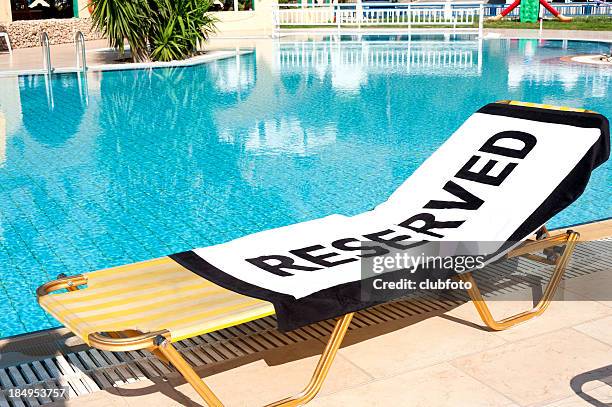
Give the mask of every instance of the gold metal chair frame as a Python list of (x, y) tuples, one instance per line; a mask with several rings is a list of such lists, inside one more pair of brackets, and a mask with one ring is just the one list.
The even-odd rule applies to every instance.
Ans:
[[(471, 273), (460, 274), (457, 278), (465, 282), (471, 283), (471, 288), (466, 290), (484, 323), (493, 331), (503, 330), (542, 314), (550, 304), (559, 285), (572, 253), (579, 239), (579, 233), (572, 231), (550, 237), (544, 226), (540, 231), (542, 240), (529, 240), (511, 251), (504, 257), (508, 258), (523, 257), (546, 264), (555, 265), (551, 278), (539, 303), (532, 309), (498, 321), (494, 319)], [(120, 332), (93, 333), (89, 335), (89, 344), (97, 349), (111, 351), (128, 351), (145, 349), (150, 351), (163, 362), (174, 366), (210, 407), (223, 405), (218, 398), (174, 347), (171, 342), (170, 332), (165, 330), (147, 333), (128, 330)], [(341, 317), (337, 322), (309, 382), (302, 392), (290, 397), (268, 404), (267, 407), (284, 407), (304, 405), (315, 397), (322, 386), (351, 322), (354, 312)], [(87, 284), (87, 278), (84, 274), (54, 280), (38, 287), (37, 294), (39, 298), (61, 289), (76, 290), (80, 286)], [(546, 257), (532, 253), (541, 251), (550, 254)], [(564, 246), (562, 251), (551, 252), (551, 248), (557, 248)]]

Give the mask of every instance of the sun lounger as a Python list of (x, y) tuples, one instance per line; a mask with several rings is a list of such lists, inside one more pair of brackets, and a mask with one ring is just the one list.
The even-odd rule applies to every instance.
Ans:
[(0, 39), (4, 39), (5, 42), (8, 50), (10, 55), (12, 55), (12, 49), (8, 33), (4, 32), (0, 32)]
[[(585, 189), (593, 169), (608, 159), (610, 150), (608, 121), (602, 116), (589, 111), (505, 101), (487, 105), (472, 116), (384, 203), (366, 213), (351, 217), (336, 215), (251, 235), (223, 244), (194, 250), (151, 261), (59, 279), (41, 286), (37, 292), (40, 305), (88, 344), (101, 350), (118, 351), (147, 349), (177, 369), (210, 406), (222, 404), (171, 344), (177, 341), (275, 314), (280, 330), (289, 330), (329, 318), (340, 317), (310, 381), (302, 393), (270, 404), (288, 406), (305, 404), (317, 394), (356, 311), (394, 298), (364, 300), (361, 289), (372, 282), (372, 277), (361, 272), (363, 260), (388, 253), (390, 249), (411, 250), (436, 241), (472, 241), (497, 242), (492, 250), (488, 247), (484, 263), (520, 256), (555, 266), (552, 277), (539, 304), (532, 310), (498, 321), (493, 318), (469, 270), (453, 277), (472, 284), (468, 292), (484, 321), (492, 330), (501, 330), (541, 314), (550, 303), (579, 236), (573, 231), (550, 237), (543, 226), (546, 221), (577, 199)], [(536, 240), (524, 241), (536, 231)]]

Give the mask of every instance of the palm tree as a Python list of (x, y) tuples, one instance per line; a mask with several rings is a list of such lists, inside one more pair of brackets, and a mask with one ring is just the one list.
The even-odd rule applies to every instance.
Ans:
[(133, 61), (137, 62), (151, 60), (166, 61), (186, 58), (196, 53), (198, 44), (207, 40), (210, 34), (215, 31), (215, 25), (216, 19), (207, 12), (212, 3), (211, 0), (91, 0), (92, 11), (91, 15), (94, 28), (102, 32), (108, 39), (111, 46), (119, 50), (122, 55), (125, 51), (124, 42), (128, 41)]

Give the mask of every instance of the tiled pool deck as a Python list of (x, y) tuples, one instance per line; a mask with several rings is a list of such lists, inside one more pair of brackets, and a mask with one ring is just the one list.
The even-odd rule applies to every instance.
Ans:
[[(464, 303), (445, 312), (433, 310), (364, 324), (373, 315), (357, 318), (357, 327), (349, 333), (321, 393), (310, 405), (317, 406), (383, 406), (398, 405), (421, 406), (605, 406), (612, 402), (612, 304), (608, 291), (612, 284), (612, 262), (595, 258), (592, 273), (567, 279), (557, 294), (557, 299), (543, 316), (503, 332), (488, 332), (481, 327), (481, 322), (472, 304)], [(245, 340), (259, 340), (260, 351), (211, 363), (198, 363), (197, 371), (228, 406), (261, 405), (299, 391), (308, 379), (326, 340), (325, 335), (312, 333), (295, 343), (282, 343), (283, 336), (268, 337), (272, 345), (263, 345), (265, 334)], [(159, 406), (202, 405), (195, 391), (175, 373), (158, 374), (150, 380), (139, 374), (140, 378), (118, 379), (111, 369), (101, 368), (94, 374), (104, 376), (103, 381), (118, 381), (119, 385), (48, 405), (87, 406)], [(87, 348), (63, 328), (27, 336), (0, 341), (0, 369), (29, 362), (53, 356), (71, 360), (69, 352), (85, 352)], [(491, 303), (494, 315), (508, 315), (528, 308), (532, 303), (532, 289), (523, 289), (504, 294)], [(609, 239), (612, 235), (612, 220), (575, 227), (584, 240)], [(192, 360), (206, 348), (206, 344), (193, 346)], [(25, 375), (25, 369), (20, 366), (11, 376)], [(0, 373), (0, 382), (8, 379)]]

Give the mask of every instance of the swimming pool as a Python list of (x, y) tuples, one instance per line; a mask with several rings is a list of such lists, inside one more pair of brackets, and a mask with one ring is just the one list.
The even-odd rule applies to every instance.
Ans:
[[(561, 62), (560, 56), (609, 51), (610, 46), (602, 43), (524, 40), (487, 40), (480, 44), (471, 38), (403, 37), (325, 38), (265, 42), (256, 52), (195, 67), (89, 73), (86, 77), (59, 74), (47, 83), (42, 75), (0, 79), (0, 109), (7, 121), (0, 125), (0, 337), (57, 326), (36, 304), (35, 287), (61, 273), (71, 274), (144, 260), (200, 246), (223, 242), (249, 233), (336, 213), (357, 214), (381, 202), (474, 111), (490, 101), (505, 99), (587, 107), (612, 117), (612, 70)], [(612, 162), (597, 170), (584, 196), (552, 221), (552, 226), (564, 226), (611, 216)]]

